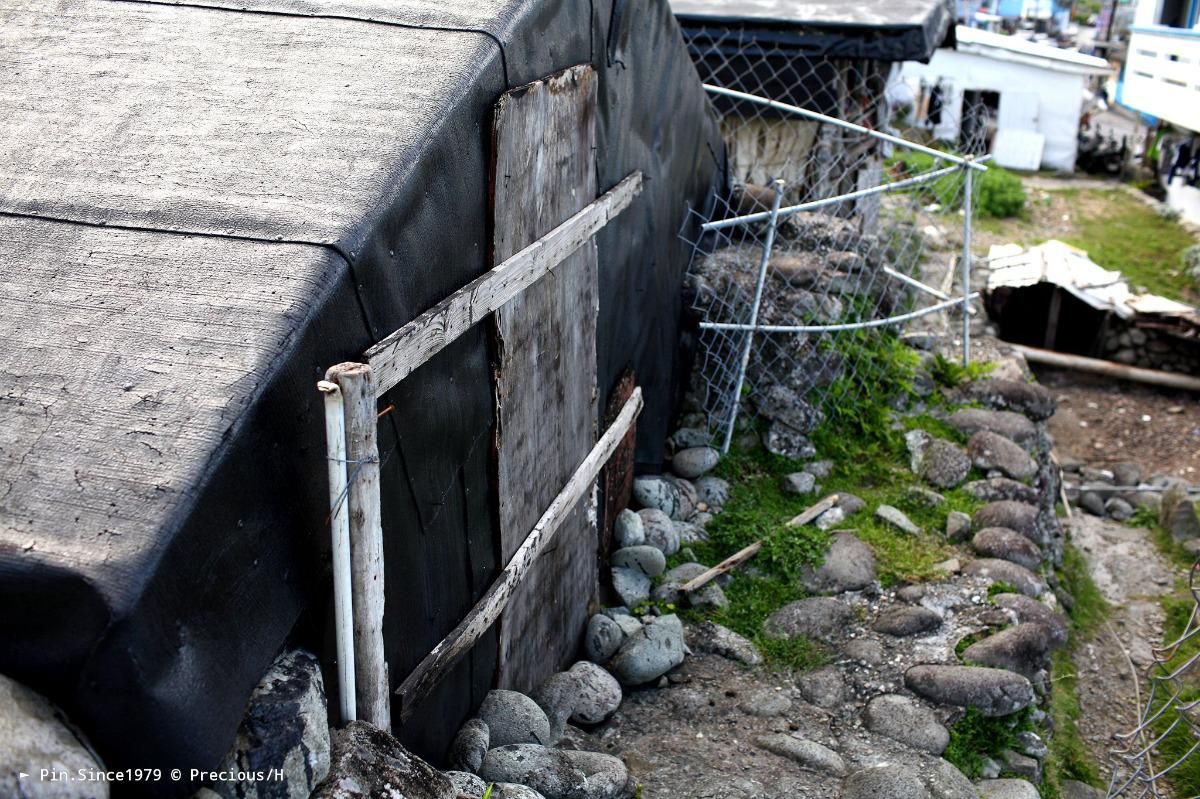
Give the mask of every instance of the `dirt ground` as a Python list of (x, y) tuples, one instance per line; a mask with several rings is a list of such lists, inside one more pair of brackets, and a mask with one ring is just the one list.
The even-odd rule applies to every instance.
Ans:
[(1116, 382), (1103, 377), (1039, 367), (1035, 369), (1038, 380), (1056, 393), (1059, 404), (1058, 413), (1051, 419), (1050, 428), (1059, 458), (1073, 458), (1087, 465), (1104, 468), (1126, 460), (1138, 463), (1146, 476), (1158, 473), (1183, 478), (1191, 482), (1200, 482), (1200, 396), (1185, 392), (1174, 392), (1135, 384)]

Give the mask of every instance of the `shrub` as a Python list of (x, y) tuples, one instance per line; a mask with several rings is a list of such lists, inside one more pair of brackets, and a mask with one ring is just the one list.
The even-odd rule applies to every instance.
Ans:
[[(976, 215), (983, 217), (1006, 218), (1020, 215), (1025, 208), (1026, 196), (1019, 177), (999, 166), (989, 164), (987, 173), (976, 173), (974, 180), (977, 193)], [(947, 211), (953, 211), (960, 205), (964, 182), (962, 172), (954, 172), (922, 186), (922, 192), (932, 202), (936, 202)], [(889, 165), (903, 164), (907, 174), (914, 175), (949, 166), (948, 162), (935, 162), (934, 157), (921, 153), (910, 152), (895, 156), (890, 160)]]

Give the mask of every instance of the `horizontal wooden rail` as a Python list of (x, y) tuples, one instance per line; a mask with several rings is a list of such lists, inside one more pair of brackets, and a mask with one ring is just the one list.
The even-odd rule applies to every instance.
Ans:
[(629, 205), (642, 189), (642, 173), (636, 170), (611, 189), (551, 231), (454, 293), (367, 350), (364, 356), (374, 375), (377, 394), (383, 394), (436, 354), (554, 268), (578, 249)]
[(401, 699), (400, 721), (407, 720), (417, 704), (436, 685), (439, 680), (495, 622), (516, 590), (577, 503), (592, 487), (599, 473), (635, 421), (643, 406), (641, 388), (635, 388), (616, 419), (604, 433), (541, 517), (497, 579), (467, 615), (421, 662), (396, 690)]
[(1167, 372), (1151, 369), (1131, 366), (1106, 360), (1092, 358), (1005, 342), (1005, 345), (1023, 355), (1028, 361), (1051, 366), (1095, 373), (1114, 378), (1171, 388), (1200, 392), (1200, 378), (1185, 374)]

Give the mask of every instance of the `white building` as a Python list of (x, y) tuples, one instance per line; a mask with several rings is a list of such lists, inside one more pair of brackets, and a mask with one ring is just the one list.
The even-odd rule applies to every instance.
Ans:
[[(1200, 133), (1200, 4), (1194, 0), (1139, 0), (1130, 34), (1123, 82), (1119, 98), (1124, 105), (1194, 133)], [(1178, 176), (1168, 188), (1167, 202), (1192, 222), (1200, 224), (1200, 189), (1186, 185)]]
[(1079, 122), (1085, 85), (1090, 78), (1111, 72), (1105, 60), (1019, 38), (961, 26), (957, 28), (957, 49), (939, 49), (928, 64), (905, 62), (901, 77), (918, 93), (921, 82), (927, 88), (941, 84), (942, 109), (940, 120), (932, 127), (936, 138), (957, 142), (963, 128), (964, 97), (994, 107), (996, 129), (992, 151), (999, 165), (1031, 170), (1040, 167), (1067, 171), (1074, 170)]

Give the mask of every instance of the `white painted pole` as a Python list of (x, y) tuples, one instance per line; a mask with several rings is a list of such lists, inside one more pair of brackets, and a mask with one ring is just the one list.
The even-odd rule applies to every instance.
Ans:
[(346, 445), (343, 397), (336, 383), (321, 380), (317, 387), (324, 395), (328, 479), (330, 503), (330, 518), (334, 595), (334, 617), (336, 641), (339, 700), (339, 708), (343, 724), (356, 719), (352, 597), (351, 590), (350, 528), (348, 511)]
[(380, 505), (380, 465), (377, 443), (376, 393), (370, 366), (360, 363), (343, 363), (328, 369), (326, 379), (339, 385), (344, 402), (348, 485), (347, 497), (351, 547), (351, 590), (353, 603), (356, 705), (358, 717), (385, 731), (391, 730), (390, 692), (382, 626), (385, 607), (383, 542)]

